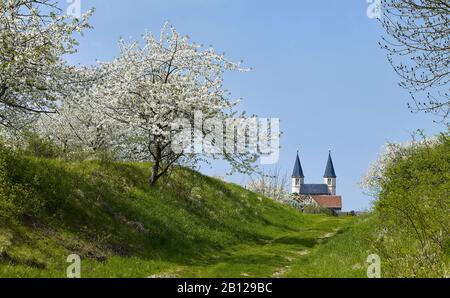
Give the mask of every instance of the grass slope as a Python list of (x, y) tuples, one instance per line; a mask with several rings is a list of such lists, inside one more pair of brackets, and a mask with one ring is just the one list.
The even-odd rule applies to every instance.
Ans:
[[(164, 276), (199, 277), (261, 277), (342, 276), (364, 276), (364, 268), (355, 266), (351, 272), (329, 269), (337, 266), (327, 254), (332, 253), (331, 238), (337, 233), (336, 239), (344, 235), (347, 228), (355, 225), (354, 217), (337, 218), (320, 215), (304, 215), (293, 209), (248, 191), (236, 185), (223, 182), (186, 169), (178, 169), (167, 179), (154, 188), (148, 187), (149, 165), (141, 163), (122, 163), (95, 161), (71, 162), (23, 156), (3, 151), (0, 160), (0, 277), (65, 277), (67, 255), (78, 254), (82, 257), (82, 277), (159, 277)], [(353, 254), (347, 264), (364, 263), (365, 256)], [(351, 254), (351, 246), (344, 237), (341, 252)], [(322, 272), (315, 272), (317, 258), (331, 261), (320, 261), (319, 267)]]

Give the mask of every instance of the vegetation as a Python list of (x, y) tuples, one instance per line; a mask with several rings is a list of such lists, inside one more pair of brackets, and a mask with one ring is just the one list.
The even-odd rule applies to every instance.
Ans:
[(81, 16), (65, 16), (56, 2), (27, 0), (0, 0), (0, 62), (0, 132), (10, 147), (0, 146), (0, 276), (65, 276), (66, 256), (77, 253), (83, 260), (84, 276), (130, 276), (142, 277), (176, 271), (181, 276), (282, 276), (286, 271), (280, 268), (301, 255), (296, 253), (296, 249), (312, 249), (322, 242), (323, 235), (344, 227), (352, 220), (332, 218), (322, 215), (303, 215), (296, 210), (237, 186), (206, 177), (190, 170), (181, 168), (181, 164), (194, 165), (209, 158), (221, 158), (228, 161), (232, 170), (250, 174), (256, 170), (255, 162), (262, 151), (269, 155), (267, 144), (279, 141), (278, 125), (271, 121), (270, 129), (258, 128), (258, 119), (246, 117), (244, 113), (237, 118), (233, 109), (237, 102), (223, 86), (224, 71), (247, 71), (238, 63), (231, 62), (212, 48), (192, 43), (168, 24), (163, 27), (159, 38), (146, 33), (143, 44), (121, 42), (121, 53), (116, 59), (90, 67), (68, 66), (63, 57), (76, 51), (77, 42), (75, 34), (89, 28), (88, 20), (92, 10)]
[(449, 196), (449, 139), (447, 134), (435, 139), (428, 139), (403, 146), (391, 144), (389, 153), (382, 156), (369, 173), (366, 184), (377, 197), (373, 214), (367, 217), (335, 217), (322, 214), (306, 214), (275, 200), (264, 197), (235, 185), (201, 175), (194, 171), (179, 167), (153, 187), (148, 185), (149, 165), (144, 163), (114, 162), (104, 153), (95, 159), (82, 161), (70, 160), (52, 144), (29, 136), (28, 145), (18, 152), (1, 146), (0, 154), (0, 276), (31, 277), (64, 277), (67, 266), (66, 259), (71, 253), (82, 256), (82, 277), (166, 277), (170, 276), (189, 277), (366, 277), (366, 257), (375, 253), (382, 258), (382, 277), (448, 277), (449, 251)]
[(335, 233), (335, 229), (343, 229), (352, 222), (353, 218), (337, 218), (320, 215), (303, 215), (294, 209), (246, 190), (238, 186), (203, 176), (191, 170), (178, 168), (167, 178), (162, 180), (154, 187), (148, 186), (149, 165), (144, 163), (112, 162), (107, 160), (67, 161), (34, 156), (12, 151), (2, 147), (0, 155), (0, 277), (64, 277), (67, 266), (66, 257), (74, 253), (82, 256), (82, 277), (144, 277), (153, 275), (190, 276), (231, 276), (235, 277), (258, 276), (262, 277), (283, 276), (285, 269), (294, 259), (306, 257), (302, 252), (314, 250), (327, 234)]
[(336, 213), (331, 210), (327, 208), (325, 208), (315, 204), (311, 204), (306, 206), (305, 206), (302, 211), (307, 214), (322, 214), (333, 215)]
[[(71, 253), (82, 256), (83, 276), (130, 277), (162, 276), (219, 277), (365, 277), (365, 259), (370, 252), (380, 254), (383, 264), (383, 277), (449, 277), (450, 243), (450, 145), (448, 133), (433, 139), (416, 140), (405, 146), (390, 143), (387, 153), (369, 171), (365, 185), (377, 199), (372, 217), (333, 217), (322, 214), (303, 214), (288, 205), (309, 213), (322, 213), (330, 210), (301, 204), (285, 193), (287, 179), (275, 172), (251, 183), (249, 187), (260, 194), (198, 174), (179, 165), (195, 165), (210, 158), (221, 158), (228, 161), (232, 169), (244, 173), (254, 173), (257, 161), (262, 144), (279, 142), (278, 124), (270, 122), (270, 130), (259, 131), (257, 118), (237, 117), (233, 109), (237, 103), (222, 84), (225, 71), (245, 71), (239, 63), (230, 62), (211, 47), (206, 48), (194, 43), (170, 26), (164, 25), (159, 39), (150, 34), (144, 35), (144, 44), (121, 42), (121, 53), (115, 60), (96, 65), (91, 68), (68, 66), (63, 57), (76, 51), (77, 42), (75, 34), (89, 28), (88, 20), (93, 10), (78, 18), (65, 16), (56, 4), (48, 0), (0, 0), (0, 132), (10, 146), (0, 145), (0, 276), (32, 277), (43, 276), (65, 276), (66, 259)], [(415, 97), (425, 92), (427, 100), (415, 101), (415, 109), (440, 114), (446, 122), (449, 113), (448, 78), (448, 3), (432, 0), (384, 0), (383, 21), (388, 37), (384, 40), (389, 59), (402, 80), (401, 85)], [(409, 61), (396, 61), (407, 56)]]
[(376, 224), (377, 237), (374, 242), (378, 252), (384, 261), (387, 276), (406, 277), (438, 277), (449, 276), (450, 242), (450, 139), (448, 134), (442, 134), (435, 138), (415, 141), (404, 146), (391, 144), (388, 151), (372, 169), (366, 183), (378, 199), (375, 204), (374, 213)]
[[(312, 203), (305, 200), (298, 200), (297, 196), (287, 191), (288, 187), (288, 174), (282, 174), (279, 169), (275, 168), (274, 170), (270, 171), (263, 171), (255, 177), (251, 177), (251, 181), (247, 184), (246, 188), (254, 192), (266, 197), (270, 198), (279, 202), (295, 208), (300, 211), (304, 211), (305, 207)], [(328, 208), (324, 214), (329, 214)], [(314, 212), (317, 213), (324, 213), (322, 212)]]
[(64, 58), (76, 52), (78, 42), (76, 34), (91, 28), (88, 21), (94, 10), (90, 10), (82, 15), (65, 15), (58, 2), (47, 0), (0, 0), (0, 133), (12, 140), (25, 131), (31, 131), (40, 136), (50, 139), (63, 151), (77, 149), (94, 152), (107, 150), (116, 152), (122, 160), (151, 162), (152, 170), (149, 174), (148, 184), (153, 185), (179, 164), (194, 165), (206, 159), (222, 159), (229, 162), (231, 171), (252, 173), (257, 169), (256, 160), (260, 155), (262, 144), (267, 144), (270, 135), (258, 130), (256, 118), (249, 118), (243, 113), (238, 117), (234, 108), (239, 102), (224, 86), (224, 74), (228, 71), (247, 71), (238, 63), (233, 63), (217, 52), (212, 46), (206, 47), (190, 41), (189, 36), (183, 36), (167, 23), (163, 26), (158, 37), (146, 32), (143, 36), (143, 43), (120, 41), (120, 54), (113, 61), (98, 63), (90, 67), (69, 65)]
[(0, 0), (0, 124), (12, 130), (19, 130), (34, 120), (36, 115), (54, 112), (57, 105), (57, 101), (65, 98), (68, 91), (77, 87), (78, 71), (64, 62), (62, 56), (71, 54), (75, 52), (77, 43), (75, 34), (80, 33), (89, 28), (88, 20), (93, 11), (90, 11), (78, 18), (72, 18), (65, 15), (52, 0)]
[[(374, 218), (370, 216), (353, 218), (352, 224), (345, 229), (341, 230), (334, 228), (336, 235), (332, 233), (325, 236), (333, 237), (328, 241), (323, 239), (324, 243), (315, 250), (310, 253), (307, 258), (301, 258), (294, 261), (286, 277), (293, 277), (306, 276), (316, 278), (335, 278), (339, 277), (352, 278), (363, 278), (367, 277), (367, 267), (368, 269), (367, 256), (378, 252), (373, 245), (375, 235), (374, 232), (376, 229)], [(383, 277), (386, 275), (384, 271), (384, 264), (382, 260), (381, 267)]]
[(381, 45), (388, 52), (388, 59), (401, 81), (399, 85), (409, 91), (414, 103), (408, 107), (413, 111), (419, 111), (436, 114), (442, 118), (442, 122), (448, 123), (448, 117), (450, 112), (449, 75), (450, 47), (450, 30), (448, 24), (450, 9), (448, 1), (436, 0), (382, 0), (381, 5), (382, 17), (381, 22), (386, 32)]

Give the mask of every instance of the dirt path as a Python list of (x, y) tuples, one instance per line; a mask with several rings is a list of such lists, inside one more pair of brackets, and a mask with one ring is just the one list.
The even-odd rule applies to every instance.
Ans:
[(295, 231), (270, 239), (260, 239), (251, 244), (239, 245), (223, 251), (219, 254), (203, 259), (197, 264), (179, 266), (177, 269), (152, 275), (151, 277), (202, 277), (247, 278), (270, 277), (279, 278), (285, 276), (291, 269), (291, 265), (309, 257), (313, 251), (333, 238), (348, 222), (331, 217), (324, 220), (313, 222), (307, 226)]

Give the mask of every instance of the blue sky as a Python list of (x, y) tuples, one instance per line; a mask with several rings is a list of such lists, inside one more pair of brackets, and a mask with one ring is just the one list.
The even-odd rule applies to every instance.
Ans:
[[(276, 117), (281, 119), (282, 136), (280, 161), (277, 167), (291, 174), (297, 148), (299, 143), (302, 164), (307, 183), (321, 183), (326, 163), (329, 145), (332, 145), (335, 168), (338, 176), (337, 192), (344, 197), (344, 210), (362, 210), (370, 206), (370, 199), (363, 194), (357, 184), (386, 141), (403, 142), (409, 140), (412, 132), (419, 128), (425, 129), (428, 134), (434, 134), (444, 127), (433, 123), (431, 115), (411, 114), (406, 105), (410, 95), (398, 86), (398, 78), (394, 73), (378, 43), (383, 32), (378, 21), (368, 18), (366, 14), (368, 3), (364, 0), (335, 0), (311, 1), (285, 0), (273, 1), (251, 0), (135, 0), (131, 1), (109, 0), (81, 0), (83, 11), (95, 6), (96, 10), (91, 22), (95, 29), (86, 32), (80, 42), (79, 53), (69, 58), (70, 63), (93, 64), (97, 60), (109, 60), (118, 54), (118, 38), (139, 39), (142, 33), (149, 31), (157, 34), (164, 22), (168, 21), (182, 33), (190, 36), (192, 41), (214, 46), (218, 52), (225, 52), (228, 58), (235, 61), (244, 60), (245, 65), (253, 68), (253, 72), (226, 74), (226, 86), (234, 96), (244, 98), (240, 108), (263, 117)], [(223, 163), (215, 163), (212, 168), (201, 169), (205, 174), (223, 176), (227, 170)], [(246, 177), (236, 175), (227, 179), (241, 184)]]

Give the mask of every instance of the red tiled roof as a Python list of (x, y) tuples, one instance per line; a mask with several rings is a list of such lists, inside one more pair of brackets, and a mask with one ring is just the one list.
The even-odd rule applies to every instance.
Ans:
[(342, 197), (340, 196), (312, 196), (312, 197), (319, 205), (323, 207), (328, 208), (342, 209)]

